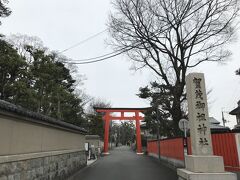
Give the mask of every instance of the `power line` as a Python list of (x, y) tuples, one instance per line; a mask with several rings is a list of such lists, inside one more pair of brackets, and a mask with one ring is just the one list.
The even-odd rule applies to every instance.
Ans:
[[(63, 61), (63, 63), (72, 64), (81, 65), (86, 64), (90, 64), (102, 61), (104, 61), (111, 58), (119, 55), (130, 50), (134, 48), (135, 47), (130, 47), (132, 48), (126, 48), (123, 50), (117, 53), (115, 51), (115, 55), (113, 51), (113, 53), (108, 53), (113, 55), (111, 55), (106, 57), (105, 57), (95, 60), (90, 61), (78, 62), (68, 61), (70, 62), (66, 61)], [(75, 61), (77, 61), (76, 59)]]
[[(85, 61), (83, 62), (88, 61), (95, 60), (99, 58), (104, 58), (104, 57), (112, 55), (118, 52), (119, 52), (123, 51), (128, 48), (126, 47), (119, 49), (112, 52), (108, 53), (98, 56), (91, 58), (82, 59), (76, 60), (72, 59), (74, 60), (69, 60), (70, 63), (71, 62), (78, 62)], [(64, 61), (64, 62), (68, 62), (69, 61)]]
[(68, 48), (65, 49), (59, 52), (61, 53), (65, 52), (82, 44), (90, 40), (103, 33), (107, 31), (108, 29), (108, 28), (91, 36), (73, 45)]
[[(63, 61), (62, 61), (63, 63), (72, 64), (76, 64), (80, 65), (85, 64), (89, 64), (98, 62), (106, 60), (113, 57), (117, 56), (134, 48), (135, 48), (140, 45), (145, 43), (146, 42), (141, 42), (136, 44), (131, 47), (125, 47), (117, 50), (110, 53), (109, 53), (99, 56), (91, 58), (77, 60)], [(64, 52), (81, 44), (91, 39), (108, 30), (108, 28), (104, 30), (78, 43), (60, 52), (60, 53)]]
[[(131, 50), (135, 48), (144, 43), (145, 42), (140, 42), (142, 43), (137, 43), (133, 46), (129, 47), (125, 47), (112, 52), (113, 53), (110, 53), (100, 56), (92, 58), (87, 59), (83, 60), (85, 59), (78, 60), (62, 61), (63, 63), (72, 64), (82, 65), (85, 64), (90, 64), (102, 61), (104, 61), (111, 58), (119, 55), (123, 53)], [(98, 57), (103, 57), (99, 59), (98, 58)], [(108, 55), (110, 56), (107, 56)]]
[[(142, 43), (137, 43), (134, 45), (130, 47), (124, 47), (115, 51), (99, 56), (91, 58), (76, 60), (62, 61), (63, 63), (72, 64), (82, 65), (85, 64), (90, 64), (98, 62), (104, 61), (108, 59), (119, 55), (130, 50), (139, 46), (140, 45), (146, 43), (144, 42), (140, 42)], [(85, 42), (88, 39), (92, 38), (97, 35), (101, 33), (102, 33), (108, 29), (105, 29), (105, 30), (91, 37), (86, 39)], [(73, 45), (72, 47), (74, 47)], [(69, 47), (68, 49), (70, 49)]]

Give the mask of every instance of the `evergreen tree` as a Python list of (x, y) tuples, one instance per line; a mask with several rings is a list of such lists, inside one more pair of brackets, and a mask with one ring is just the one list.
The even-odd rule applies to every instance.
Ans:
[(35, 92), (36, 108), (35, 106), (37, 112), (41, 112), (48, 115), (77, 125), (80, 125), (83, 118), (83, 108), (81, 105), (81, 99), (74, 94), (74, 88), (73, 86), (75, 82), (70, 73), (70, 70), (66, 68), (64, 64), (56, 60), (56, 54), (52, 53), (48, 54), (45, 50), (39, 49), (34, 48), (28, 45), (26, 48), (33, 58), (33, 62), (30, 65), (30, 74), (32, 74), (33, 88)]
[[(6, 0), (0, 0), (0, 17), (6, 17), (10, 15), (11, 14), (11, 10), (7, 7), (6, 8), (6, 4), (9, 2)], [(1, 25), (1, 20), (0, 23)]]
[[(27, 53), (20, 54), (16, 49), (2, 38), (0, 41), (0, 99), (2, 99), (24, 107), (30, 110), (37, 112), (77, 125), (81, 125), (85, 121), (83, 107), (81, 103), (83, 101), (74, 93), (74, 85), (75, 81), (72, 77), (68, 68), (61, 62), (59, 62), (56, 54), (47, 51), (47, 49), (41, 48), (37, 48), (28, 45), (24, 45), (24, 49)], [(22, 56), (27, 54), (27, 57)], [(29, 59), (33, 59), (30, 62)]]
[[(151, 131), (151, 133), (156, 134), (157, 132), (157, 127), (158, 129), (159, 127), (161, 136), (167, 136), (167, 137), (180, 135), (181, 133), (178, 127), (174, 126), (173, 124), (172, 115), (174, 110), (175, 112), (175, 106), (173, 105), (173, 101), (174, 97), (171, 93), (165, 86), (164, 84), (160, 84), (156, 82), (152, 82), (151, 84), (150, 82), (150, 88), (149, 86), (143, 87), (139, 89), (140, 93), (138, 95), (139, 97), (144, 99), (148, 99), (152, 108), (148, 110), (145, 114), (145, 121), (147, 126)], [(183, 114), (180, 116), (184, 117), (186, 116), (183, 109), (181, 111)]]
[[(25, 70), (27, 66), (26, 62), (25, 62), (24, 58), (20, 57), (16, 50), (8, 43), (4, 40), (0, 38), (0, 98), (4, 100), (7, 100), (15, 102), (20, 98), (22, 94), (26, 93), (26, 78), (27, 74)], [(16, 93), (17, 88), (18, 89), (19, 89), (18, 93)]]

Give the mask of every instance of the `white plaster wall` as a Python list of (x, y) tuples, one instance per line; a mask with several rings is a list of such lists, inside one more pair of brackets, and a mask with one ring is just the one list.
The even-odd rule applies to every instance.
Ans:
[(84, 150), (85, 135), (84, 135), (65, 130), (62, 129), (36, 123), (25, 121), (21, 119), (11, 117), (3, 115), (0, 115), (0, 156), (7, 155), (21, 154), (43, 152), (65, 150)]

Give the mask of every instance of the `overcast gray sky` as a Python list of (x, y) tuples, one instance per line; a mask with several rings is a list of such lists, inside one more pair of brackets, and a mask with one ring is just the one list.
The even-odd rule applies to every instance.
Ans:
[[(11, 9), (13, 13), (9, 17), (2, 20), (1, 33), (7, 35), (19, 33), (33, 36), (37, 36), (43, 40), (44, 44), (52, 50), (63, 50), (93, 35), (106, 29), (106, 25), (109, 12), (113, 10), (110, 0), (55, 0), (44, 0), (38, 1), (34, 0), (12, 1), (8, 5)], [(151, 71), (147, 69), (137, 72), (130, 70), (131, 64), (125, 56), (119, 56), (106, 61), (93, 64), (78, 66), (79, 73), (86, 75), (86, 79), (83, 86), (87, 94), (110, 101), (114, 107), (135, 107), (148, 106), (147, 102), (140, 99), (135, 95), (138, 91), (139, 87), (147, 85), (154, 77)], [(210, 115), (221, 121), (221, 111), (223, 107), (225, 111), (229, 111), (237, 106), (237, 101), (240, 100), (240, 78), (235, 75), (235, 70), (240, 67), (240, 40), (230, 46), (233, 53), (232, 59), (224, 65), (215, 63), (203, 64), (190, 71), (205, 73), (207, 88), (212, 90), (209, 101), (210, 105), (209, 110)], [(108, 36), (106, 32), (79, 46), (64, 53), (67, 56), (73, 59), (81, 59), (94, 57), (113, 51), (104, 42)], [(225, 112), (226, 118), (232, 122), (226, 124), (231, 127), (236, 123), (235, 117), (230, 116)], [(240, 29), (238, 34), (240, 35)]]

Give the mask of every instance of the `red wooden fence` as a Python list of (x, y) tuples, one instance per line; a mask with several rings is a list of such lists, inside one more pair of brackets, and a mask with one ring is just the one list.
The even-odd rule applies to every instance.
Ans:
[(158, 153), (158, 149), (157, 140), (152, 140), (154, 141), (148, 141), (147, 144), (147, 151), (148, 153), (152, 153), (157, 155)]
[[(171, 158), (180, 160), (184, 160), (184, 153), (183, 142), (183, 138), (175, 138), (173, 139), (169, 139), (161, 140), (160, 143), (160, 152), (161, 156), (163, 156)], [(158, 145), (157, 140), (153, 141), (148, 141), (148, 143), (147, 147), (148, 153), (151, 153), (158, 154)]]
[[(234, 133), (224, 133), (220, 134), (212, 134), (212, 138), (213, 152), (214, 155), (223, 156), (224, 162), (224, 163), (226, 170), (231, 170), (240, 171), (239, 160), (240, 157), (238, 157), (237, 147)], [(171, 158), (180, 160), (184, 160), (184, 155), (183, 138), (176, 138), (172, 139), (169, 139), (161, 140), (160, 145), (160, 152), (161, 156), (163, 156)], [(158, 153), (158, 145), (157, 140), (153, 141), (148, 141), (147, 145), (147, 149), (148, 153), (153, 153), (157, 155)], [(191, 143), (189, 137), (188, 140), (188, 150), (189, 154), (192, 154), (191, 149)]]

